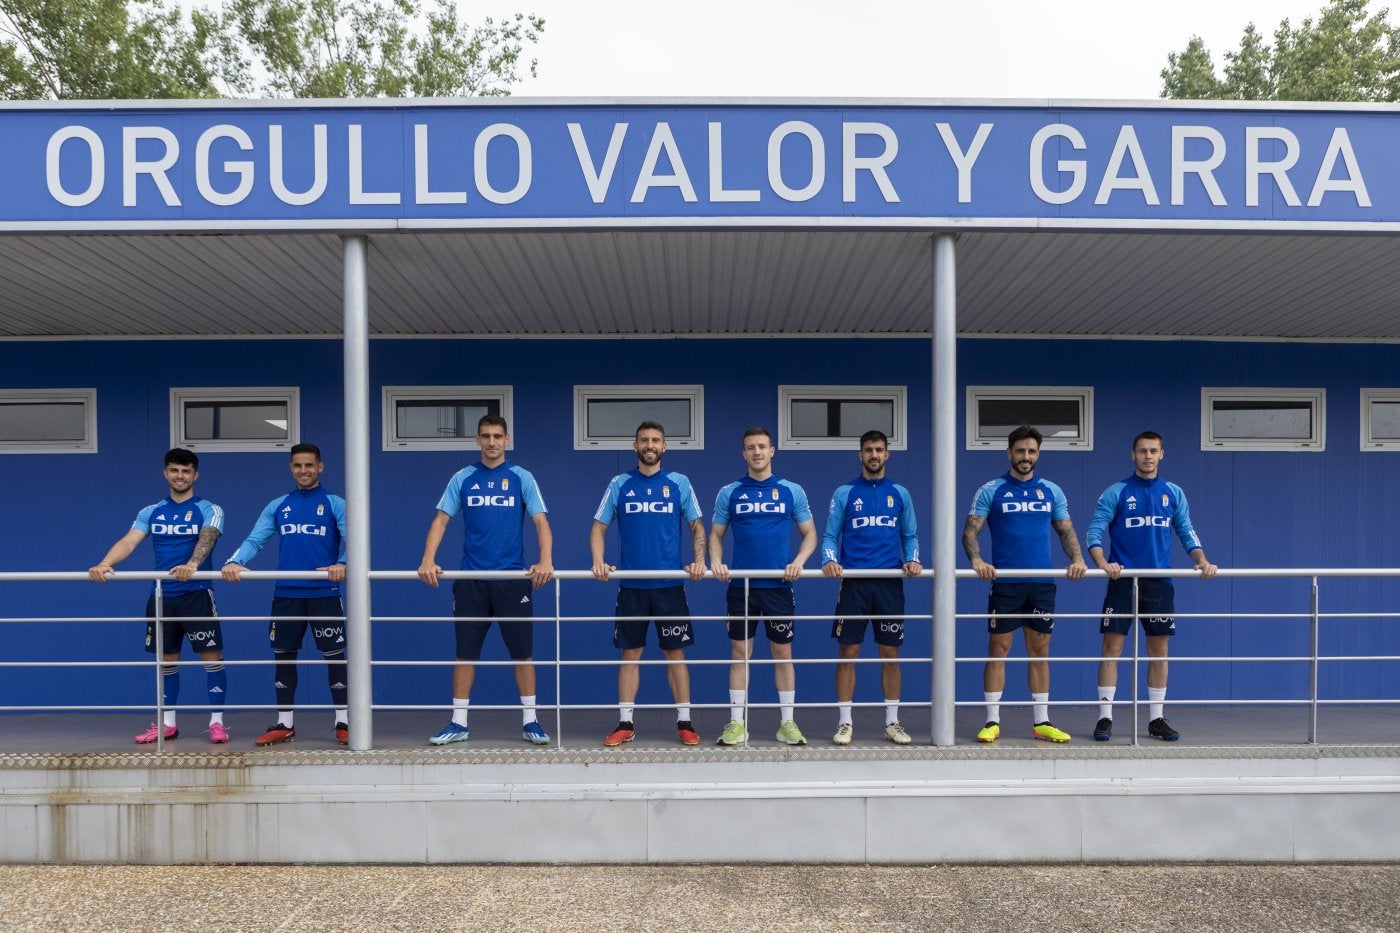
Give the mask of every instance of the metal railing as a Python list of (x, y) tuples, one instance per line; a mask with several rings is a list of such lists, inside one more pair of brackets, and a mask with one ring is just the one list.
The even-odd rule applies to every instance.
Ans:
[[(1319, 581), (1338, 578), (1377, 579), (1400, 577), (1400, 569), (1316, 568), (1311, 569), (1231, 569), (1218, 572), (1219, 581), (1266, 578), (1306, 580), (1308, 585), (1308, 607), (1295, 612), (1233, 612), (1175, 613), (1177, 620), (1269, 619), (1307, 621), (1310, 651), (1305, 655), (1227, 656), (1172, 655), (1172, 664), (1222, 663), (1239, 664), (1307, 663), (1309, 669), (1307, 697), (1260, 699), (1172, 699), (1172, 705), (1231, 705), (1308, 706), (1308, 743), (1319, 743), (1318, 711), (1328, 705), (1396, 705), (1398, 697), (1326, 698), (1319, 696), (1319, 673), (1323, 664), (1400, 661), (1400, 655), (1321, 653), (1321, 630), (1329, 620), (1400, 619), (1400, 612), (1323, 611)], [(161, 584), (169, 579), (157, 572), (126, 571), (114, 574), (111, 580), (156, 581), (155, 654), (149, 659), (107, 661), (67, 659), (0, 661), (0, 668), (152, 668), (155, 703), (112, 703), (99, 706), (46, 704), (0, 705), (0, 712), (48, 712), (154, 710), (159, 724), (165, 709), (162, 686), (162, 666), (195, 667), (207, 663), (200, 659), (163, 662), (159, 648), (164, 645)], [(536, 614), (533, 622), (553, 625), (555, 658), (532, 662), (554, 670), (554, 703), (539, 706), (552, 711), (556, 736), (563, 745), (563, 711), (614, 709), (617, 701), (564, 703), (565, 672), (588, 667), (617, 667), (619, 658), (565, 658), (563, 633), (565, 625), (615, 621), (614, 615), (569, 615), (564, 612), (566, 587), (578, 582), (600, 586), (589, 570), (558, 570), (549, 588), (553, 596), (552, 612)], [(693, 666), (742, 665), (745, 689), (744, 720), (750, 709), (775, 708), (779, 703), (753, 703), (748, 688), (753, 670), (787, 662), (797, 666), (845, 663), (860, 665), (900, 664), (901, 669), (934, 664), (938, 651), (935, 644), (932, 655), (839, 659), (831, 655), (786, 659), (758, 658), (756, 647), (742, 658), (687, 658), (682, 662), (644, 658), (625, 663), (646, 667), (683, 663)], [(1126, 645), (1120, 662), (1130, 664), (1131, 697), (1114, 702), (1131, 709), (1134, 745), (1139, 737), (1141, 665), (1152, 660), (1143, 654), (1138, 613), (1134, 612), (1130, 655)], [(349, 657), (351, 676), (373, 677), (372, 670), (397, 667), (440, 668), (458, 663), (453, 658), (405, 659)], [(958, 655), (956, 664), (1099, 664), (1103, 656), (999, 657)], [(374, 711), (451, 709), (451, 703), (371, 703), (360, 709), (351, 694), (350, 721), (370, 725)], [(5, 583), (89, 583), (86, 573), (75, 572), (0, 573), (0, 593)], [(96, 622), (146, 622), (146, 616), (0, 617), (0, 624)], [(320, 658), (279, 661), (270, 654), (262, 659), (225, 659), (220, 663), (230, 667), (284, 664), (317, 667), (332, 663)], [(962, 707), (980, 706), (982, 700), (956, 700), (954, 683), (936, 683), (929, 674), (932, 700)], [(688, 579), (682, 571), (615, 571), (606, 587), (628, 579)], [(1062, 570), (998, 571), (998, 581), (1050, 577), (1062, 586), (1082, 585), (1065, 582)], [(246, 580), (324, 579), (324, 575), (312, 572), (247, 571)], [(1122, 577), (1133, 579), (1135, 598), (1138, 577), (1198, 578), (1195, 570), (1124, 571)], [(366, 616), (371, 623), (453, 622), (451, 615), (403, 616)], [(374, 582), (418, 580), (414, 571), (369, 571), (368, 578)], [(734, 571), (731, 576), (748, 589), (751, 580), (777, 577), (777, 571)], [(444, 579), (501, 579), (501, 573), (451, 571), (443, 574)], [(902, 578), (901, 571), (847, 571), (844, 578)], [(794, 623), (830, 623), (831, 613), (794, 614)], [(229, 711), (272, 709), (273, 703), (242, 703), (219, 707)], [(267, 615), (220, 616), (219, 622), (267, 622)], [(1056, 613), (1057, 620), (1099, 620), (1100, 613)], [(931, 622), (928, 612), (871, 618)], [(1055, 707), (1094, 707), (1098, 700), (1054, 700)], [(474, 711), (521, 710), (520, 704), (473, 705)], [(832, 708), (833, 699), (793, 703), (796, 708)], [(691, 622), (727, 621), (726, 615), (690, 615)], [(689, 703), (695, 709), (722, 709), (731, 705), (723, 702)], [(215, 709), (207, 704), (181, 703), (173, 709), (195, 711)], [(471, 662), (483, 667), (510, 667), (515, 660)], [(632, 704), (637, 710), (672, 708), (672, 703)], [(294, 710), (331, 709), (329, 704), (297, 703)], [(814, 569), (801, 574), (802, 581), (829, 579)], [(986, 612), (956, 613), (958, 620), (986, 618)], [(1087, 573), (1084, 583), (1103, 580), (1106, 575), (1098, 570)], [(853, 707), (883, 707), (884, 701), (852, 702)], [(959, 581), (978, 580), (971, 570), (957, 571)], [(156, 749), (164, 749), (163, 729), (157, 729)], [(202, 572), (195, 578), (218, 580), (218, 573)], [(900, 707), (927, 706), (916, 701), (901, 701)], [(1003, 701), (1001, 706), (1026, 706), (1030, 703)], [(934, 573), (926, 569), (919, 577), (928, 582)]]

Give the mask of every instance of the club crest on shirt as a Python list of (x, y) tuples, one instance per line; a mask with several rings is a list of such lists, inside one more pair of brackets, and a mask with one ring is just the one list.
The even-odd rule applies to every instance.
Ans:
[(501, 481), (501, 487), (503, 491), (508, 491), (509, 489), (510, 482), (509, 478), (503, 478)]
[(670, 490), (669, 486), (662, 486), (662, 492), (663, 498), (670, 498)]
[(318, 504), (316, 511), (316, 516), (323, 516), (325, 507), (324, 504)]
[(1161, 497), (1162, 505), (1164, 507), (1168, 507), (1169, 503), (1168, 495), (1164, 493)]
[(1036, 495), (1038, 499), (1042, 500), (1045, 498), (1044, 493), (1042, 489), (1036, 488)]
[(775, 500), (779, 499), (779, 493), (778, 489), (774, 488), (771, 492), (771, 498)]
[(894, 501), (892, 495), (887, 495), (887, 508), (894, 508)]

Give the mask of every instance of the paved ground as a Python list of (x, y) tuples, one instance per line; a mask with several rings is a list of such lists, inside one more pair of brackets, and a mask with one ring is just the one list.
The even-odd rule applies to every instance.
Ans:
[(141, 867), (119, 866), (0, 866), (0, 931), (437, 931), (683, 930), (689, 933), (726, 930), (1189, 931), (1392, 931), (1400, 928), (1400, 865), (1129, 866), (757, 866), (672, 865), (615, 867), (505, 866), (400, 867), (252, 866)]

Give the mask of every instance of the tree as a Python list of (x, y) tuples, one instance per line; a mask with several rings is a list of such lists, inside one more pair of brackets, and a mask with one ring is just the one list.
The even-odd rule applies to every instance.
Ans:
[[(522, 14), (497, 22), (487, 18), (476, 27), (461, 20), (451, 0), (438, 0), (425, 14), (420, 0), (225, 0), (219, 9), (164, 7), (164, 0), (0, 0), (0, 99), (146, 99), (202, 97), (361, 97), (505, 95), (519, 79), (523, 47), (538, 41), (544, 20)], [(537, 62), (530, 60), (527, 71), (533, 76)]]
[(1306, 18), (1295, 28), (1284, 18), (1274, 32), (1272, 48), (1252, 23), (1246, 27), (1238, 49), (1225, 54), (1224, 78), (1217, 76), (1212, 58), (1199, 36), (1192, 37), (1183, 53), (1169, 53), (1167, 67), (1162, 70), (1163, 97), (1177, 99), (1307, 100), (1320, 101), (1394, 101), (1400, 98), (1400, 30), (1389, 25), (1385, 8), (1370, 15), (1367, 0), (1330, 0), (1315, 19)]
[[(540, 18), (518, 14), (499, 23), (487, 18), (475, 28), (461, 21), (451, 0), (436, 0), (436, 8), (423, 16), (417, 0), (231, 0), (231, 11), (254, 56), (269, 76), (267, 86), (277, 97), (504, 96), (516, 80), (523, 43), (537, 41), (544, 24)], [(532, 60), (527, 67), (533, 76), (536, 63)]]
[(222, 87), (243, 89), (245, 73), (219, 15), (196, 9), (187, 17), (178, 9), (169, 9), (156, 0), (0, 0), (0, 99), (98, 99), (218, 97)]

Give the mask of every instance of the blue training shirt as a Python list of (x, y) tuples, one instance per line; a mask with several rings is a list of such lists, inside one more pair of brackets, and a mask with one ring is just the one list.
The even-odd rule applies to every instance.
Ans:
[[(732, 526), (733, 552), (731, 567), (735, 569), (783, 569), (790, 563), (792, 526), (813, 519), (805, 491), (795, 483), (773, 476), (761, 481), (746, 476), (723, 487), (717, 496), (712, 524), (716, 526)], [(749, 579), (752, 588), (791, 588), (791, 584), (779, 579)], [(733, 580), (730, 588), (743, 588), (744, 580)]]
[[(248, 564), (275, 532), (279, 536), (278, 570), (305, 571), (345, 563), (345, 503), (343, 498), (329, 493), (318, 485), (308, 490), (297, 489), (269, 503), (261, 513), (248, 537), (225, 563)], [(275, 597), (311, 598), (341, 595), (341, 584), (325, 580), (279, 580), (274, 590)]]
[[(701, 518), (700, 506), (688, 478), (682, 474), (663, 469), (649, 477), (634, 469), (611, 479), (594, 517), (595, 521), (610, 526), (616, 519), (621, 549), (621, 559), (617, 567), (624, 570), (674, 570), (686, 565), (685, 543), (691, 539), (688, 524)], [(642, 589), (674, 587), (682, 583), (676, 579), (633, 580), (620, 581), (621, 587)]]
[(449, 481), (436, 509), (450, 516), (461, 514), (465, 525), (461, 570), (489, 571), (525, 569), (523, 527), (525, 517), (548, 512), (535, 480), (528, 471), (504, 461), (495, 468), (488, 468), (481, 462), (458, 471)]
[(1170, 566), (1172, 529), (1187, 552), (1203, 548), (1191, 522), (1186, 496), (1180, 487), (1160, 478), (1145, 480), (1135, 474), (1107, 488), (1098, 501), (1086, 538), (1089, 548), (1102, 547), (1105, 531), (1111, 538), (1110, 561), (1131, 569), (1164, 569)]
[(836, 562), (848, 569), (881, 569), (900, 568), (906, 563), (919, 560), (916, 520), (911, 497), (906, 489), (884, 477), (873, 481), (863, 475), (837, 488), (832, 498), (822, 543), (823, 563)]
[[(204, 527), (214, 527), (222, 533), (224, 522), (223, 510), (215, 504), (197, 496), (178, 503), (167, 497), (140, 510), (131, 528), (150, 536), (154, 554), (154, 569), (166, 571), (189, 562)], [(212, 581), (192, 579), (184, 582), (173, 579), (160, 582), (163, 595), (176, 595), (212, 589)], [(212, 548), (210, 556), (199, 566), (198, 570), (212, 570)], [(152, 593), (156, 589), (152, 581)]]
[[(1010, 471), (978, 488), (968, 514), (985, 518), (992, 542), (992, 566), (1013, 569), (1047, 568), (1052, 566), (1053, 522), (1070, 519), (1066, 496), (1056, 484), (1034, 476), (1028, 481), (1019, 480)], [(1016, 582), (1050, 583), (1050, 578), (1028, 579), (1017, 578)]]

